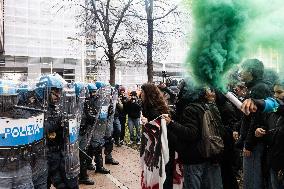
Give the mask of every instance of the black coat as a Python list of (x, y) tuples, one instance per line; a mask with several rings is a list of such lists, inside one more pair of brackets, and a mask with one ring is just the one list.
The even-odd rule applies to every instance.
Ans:
[(276, 113), (267, 113), (266, 117), (266, 128), (264, 128), (266, 131), (266, 135), (264, 135), (263, 140), (267, 146), (267, 150), (268, 150), (267, 154), (268, 160), (268, 166), (273, 168), (273, 169), (278, 171), (279, 170), (284, 168), (284, 164), (283, 160), (284, 156), (284, 117)]
[(126, 111), (129, 117), (132, 118), (140, 118), (141, 112), (142, 109), (140, 104), (139, 103), (137, 99), (135, 102), (132, 102), (130, 99), (126, 104)]
[[(241, 126), (240, 134), (240, 138), (238, 142), (238, 146), (241, 148), (245, 147), (247, 150), (252, 151), (254, 147), (255, 147), (259, 140), (255, 136), (255, 132), (256, 128), (263, 128), (264, 126), (265, 121), (264, 120), (264, 116), (262, 112), (255, 112), (257, 113), (253, 113), (248, 116), (243, 115)], [(252, 82), (246, 85), (248, 86), (249, 92), (248, 98), (263, 99), (264, 99), (271, 96), (272, 94), (269, 86), (261, 80), (257, 80)]]
[(183, 112), (183, 113), (179, 122), (171, 122), (168, 126), (168, 133), (172, 133), (176, 138), (176, 143), (175, 147), (177, 151), (178, 151), (182, 161), (186, 164), (197, 164), (202, 163), (206, 161), (201, 155), (197, 147), (197, 145), (199, 142), (201, 138), (201, 126), (204, 113), (204, 112), (200, 107), (191, 105), (188, 105)]

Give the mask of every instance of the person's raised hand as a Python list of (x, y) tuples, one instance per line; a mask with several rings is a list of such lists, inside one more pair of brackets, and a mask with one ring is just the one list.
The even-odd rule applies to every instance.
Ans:
[(242, 103), (241, 110), (247, 115), (248, 115), (252, 112), (256, 112), (257, 111), (257, 107), (252, 99), (247, 99)]
[(165, 119), (167, 126), (171, 121), (171, 119), (168, 114), (162, 114), (162, 119)]
[(144, 124), (148, 123), (148, 119), (146, 117), (142, 116), (141, 115), (141, 119), (142, 125), (146, 125)]

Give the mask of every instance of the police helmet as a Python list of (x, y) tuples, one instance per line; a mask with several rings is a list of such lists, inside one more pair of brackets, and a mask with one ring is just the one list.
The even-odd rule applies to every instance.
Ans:
[(78, 82), (74, 83), (74, 84), (76, 96), (81, 96), (81, 95), (83, 91), (84, 89), (85, 91), (85, 84), (81, 82)]
[(98, 89), (96, 85), (93, 83), (88, 83), (87, 87), (90, 93), (96, 91)]
[(41, 77), (39, 81), (36, 85), (36, 87), (35, 91), (37, 95), (38, 95), (40, 99), (43, 99), (44, 95), (44, 91), (47, 89), (62, 89), (67, 83), (59, 74), (55, 73), (56, 74), (52, 74), (46, 75)]
[(97, 81), (95, 84), (97, 88), (98, 89), (102, 88), (106, 86), (106, 84), (100, 81)]

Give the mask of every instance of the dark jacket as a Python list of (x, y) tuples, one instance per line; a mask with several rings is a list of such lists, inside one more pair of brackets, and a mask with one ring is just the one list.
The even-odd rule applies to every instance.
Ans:
[[(265, 137), (259, 138), (265, 143), (268, 148), (268, 153), (267, 151), (268, 159), (268, 166), (277, 171), (282, 169), (283, 171), (284, 167), (284, 160), (283, 162), (284, 156), (284, 116), (284, 108), (283, 101), (279, 100), (277, 100), (279, 104), (279, 107), (278, 107), (276, 112), (272, 112), (264, 114), (265, 125), (262, 128), (266, 130), (266, 135), (263, 136)], [(258, 108), (258, 111), (262, 112), (264, 110), (265, 106), (264, 100), (258, 99), (254, 99), (254, 101)]]
[(197, 147), (198, 144), (201, 138), (201, 126), (204, 113), (204, 112), (200, 107), (190, 104), (184, 109), (183, 113), (179, 122), (171, 122), (168, 126), (168, 132), (174, 133), (172, 134), (177, 137), (177, 141), (176, 148), (179, 153), (180, 156), (183, 163), (188, 164), (197, 164), (202, 163), (206, 161), (206, 159), (202, 158), (202, 157)]
[(273, 168), (273, 169), (277, 171), (281, 169), (284, 169), (284, 164), (283, 160), (284, 156), (284, 117), (276, 113), (267, 113), (266, 118), (266, 128), (264, 128), (266, 131), (266, 135), (264, 135), (263, 140), (267, 146), (267, 150), (268, 150), (267, 154), (268, 160), (268, 166)]
[(140, 118), (141, 112), (142, 109), (140, 104), (139, 103), (137, 99), (135, 102), (132, 102), (132, 100), (129, 100), (126, 104), (126, 111), (129, 117), (132, 118)]
[(126, 105), (128, 101), (127, 97), (125, 96), (119, 96), (121, 103), (118, 103), (117, 107), (116, 105), (116, 110), (119, 115), (119, 117), (126, 117), (127, 113), (126, 109)]
[[(240, 138), (238, 142), (238, 146), (241, 148), (245, 147), (247, 150), (252, 151), (253, 149), (259, 141), (260, 140), (255, 137), (255, 133), (256, 128), (263, 128), (264, 126), (264, 116), (262, 112), (255, 112), (257, 113), (253, 113), (248, 116), (243, 115), (241, 126), (240, 134)], [(268, 85), (261, 80), (257, 80), (247, 84), (247, 85), (249, 92), (248, 98), (250, 98), (263, 99), (271, 96), (272, 94), (270, 89)]]

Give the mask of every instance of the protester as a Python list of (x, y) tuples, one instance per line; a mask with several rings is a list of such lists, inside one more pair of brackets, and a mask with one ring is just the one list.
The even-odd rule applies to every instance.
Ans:
[[(244, 189), (259, 188), (264, 187), (263, 166), (264, 156), (264, 147), (263, 143), (257, 140), (254, 134), (255, 127), (263, 126), (264, 122), (262, 113), (256, 113), (248, 116), (243, 117), (240, 136), (239, 143), (243, 149), (243, 161), (244, 183)], [(242, 80), (245, 84), (248, 90), (248, 98), (265, 98), (271, 96), (271, 91), (268, 85), (264, 83), (263, 79), (264, 67), (263, 63), (256, 59), (248, 59), (243, 63), (242, 68), (240, 75)]]
[[(233, 164), (233, 169), (235, 177), (240, 181), (242, 178), (240, 172), (242, 169), (242, 158), (243, 160), (242, 153), (242, 144), (239, 144), (238, 141), (240, 134), (240, 130), (242, 122), (243, 112), (235, 106), (232, 107), (234, 108), (236, 115), (237, 119), (233, 127), (233, 135), (235, 143), (234, 151)], [(233, 88), (233, 92), (236, 96), (241, 102), (246, 98), (247, 94), (248, 91), (243, 82), (237, 82)]]
[[(128, 117), (128, 126), (130, 134), (130, 144), (133, 144), (135, 140), (137, 144), (140, 144), (141, 135), (140, 126), (141, 106), (138, 100), (138, 97), (136, 91), (132, 91), (130, 94), (130, 98), (126, 104), (126, 110)], [(135, 127), (136, 132), (136, 136), (135, 138), (134, 132), (134, 128), (132, 127)]]
[[(142, 120), (144, 124), (148, 122), (156, 119), (160, 116), (165, 114), (169, 115), (169, 109), (167, 105), (166, 100), (161, 92), (158, 87), (153, 84), (147, 83), (143, 85), (142, 84), (141, 90), (142, 89), (141, 93), (142, 107), (143, 108), (142, 113), (143, 115)], [(169, 133), (166, 135), (168, 136), (169, 152), (169, 161), (166, 165), (165, 169), (166, 173), (166, 179), (163, 186), (164, 189), (172, 189), (173, 187), (173, 172), (174, 166), (175, 152), (174, 148), (175, 144), (173, 136)], [(142, 141), (143, 145), (144, 141)]]
[(119, 120), (120, 110), (124, 109), (123, 108), (123, 105), (120, 98), (118, 97), (117, 101), (115, 106), (116, 106), (114, 115), (113, 128), (113, 133), (114, 143), (117, 144), (115, 145), (119, 147), (123, 144), (120, 143), (121, 129), (120, 118)]
[[(191, 98), (192, 100), (185, 109), (182, 115), (179, 124), (168, 117), (165, 118), (168, 124), (168, 131), (173, 133), (178, 139), (177, 146), (179, 153), (184, 164), (184, 189), (189, 189), (212, 188), (216, 189), (223, 188), (219, 160), (221, 153), (223, 142), (221, 138), (222, 122), (217, 108), (214, 103), (215, 99), (215, 92), (208, 88), (206, 89), (193, 89)], [(215, 154), (208, 154), (201, 150), (207, 147), (205, 138), (201, 137), (202, 135), (203, 126), (209, 127), (217, 132), (215, 134), (219, 135), (219, 147)], [(204, 115), (210, 115), (210, 121), (204, 122)], [(193, 100), (192, 96), (196, 96)]]
[(221, 166), (222, 179), (223, 183), (223, 188), (226, 189), (237, 189), (239, 188), (237, 180), (237, 175), (235, 171), (234, 173), (234, 164), (237, 160), (235, 159), (239, 157), (239, 152), (240, 151), (236, 150), (234, 136), (234, 134), (232, 133), (236, 132), (235, 128), (238, 121), (238, 111), (234, 107), (219, 90), (216, 93), (216, 104), (220, 113), (221, 118), (224, 128), (224, 133), (223, 137), (224, 145), (224, 151), (222, 155)]
[(274, 86), (274, 95), (275, 99), (269, 98), (265, 100), (251, 99), (246, 100), (243, 104), (242, 107), (243, 110), (248, 113), (251, 112), (260, 111), (267, 112), (265, 115), (266, 124), (264, 127), (260, 127), (255, 129), (255, 136), (262, 139), (268, 147), (267, 158), (268, 156), (268, 177), (267, 175), (268, 181), (268, 187), (274, 189), (279, 189), (284, 188), (284, 178), (283, 180), (284, 165), (283, 161), (284, 155), (284, 129), (283, 125), (284, 121), (283, 116), (284, 116), (283, 112), (284, 86), (284, 81), (280, 79)]
[(121, 126), (120, 143), (121, 145), (124, 144), (125, 134), (126, 117), (127, 114), (126, 109), (126, 104), (128, 100), (127, 95), (126, 97), (125, 87), (121, 86), (120, 88), (119, 86), (118, 96), (119, 94), (118, 99), (119, 97), (118, 101), (119, 105), (118, 103), (117, 109), (119, 116), (119, 121)]

